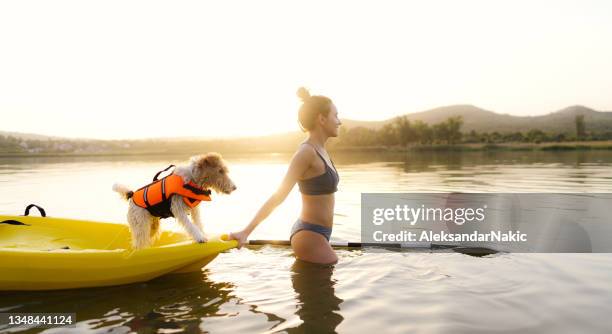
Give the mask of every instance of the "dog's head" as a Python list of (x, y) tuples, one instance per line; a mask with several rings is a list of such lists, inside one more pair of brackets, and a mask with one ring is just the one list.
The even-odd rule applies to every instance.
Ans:
[(214, 152), (192, 157), (190, 162), (191, 172), (195, 182), (202, 187), (212, 189), (219, 193), (229, 194), (238, 188), (229, 177), (229, 171), (225, 162), (222, 158), (220, 154)]

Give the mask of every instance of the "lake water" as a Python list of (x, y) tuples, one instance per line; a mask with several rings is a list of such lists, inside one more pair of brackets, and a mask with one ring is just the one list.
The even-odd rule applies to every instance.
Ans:
[[(382, 252), (338, 250), (339, 263), (334, 266), (317, 266), (295, 261), (289, 247), (258, 247), (224, 252), (200, 273), (165, 276), (146, 283), (104, 288), (43, 292), (0, 293), (0, 312), (77, 312), (77, 332), (88, 331), (100, 333), (195, 332), (225, 333), (288, 332), (323, 333), (327, 332), (452, 333), (527, 332), (549, 333), (612, 333), (612, 254), (498, 254), (479, 258), (457, 253), (433, 253), (421, 251)], [(495, 152), (394, 154), (386, 153), (337, 153), (331, 155), (341, 175), (332, 240), (360, 240), (360, 193), (368, 192), (612, 192), (612, 151), (586, 151), (581, 152)], [(186, 156), (141, 156), (136, 157), (56, 158), (0, 158), (0, 214), (21, 214), (28, 203), (37, 203), (44, 207), (49, 216), (124, 223), (127, 206), (110, 187), (116, 181), (137, 188), (147, 183), (158, 170), (186, 160)], [(211, 234), (241, 229), (280, 183), (290, 158), (288, 154), (260, 154), (256, 155), (227, 155), (231, 176), (239, 188), (230, 196), (215, 195), (203, 209), (205, 230)], [(287, 239), (291, 225), (299, 213), (300, 199), (296, 187), (289, 197), (252, 235), (252, 239)], [(168, 229), (179, 229), (174, 221), (168, 220), (163, 226)]]

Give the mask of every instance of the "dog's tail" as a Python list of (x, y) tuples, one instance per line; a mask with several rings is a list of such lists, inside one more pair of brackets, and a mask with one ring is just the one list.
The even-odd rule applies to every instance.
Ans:
[(112, 185), (112, 190), (118, 193), (126, 200), (129, 200), (133, 195), (135, 193), (126, 186), (121, 184), (116, 183)]

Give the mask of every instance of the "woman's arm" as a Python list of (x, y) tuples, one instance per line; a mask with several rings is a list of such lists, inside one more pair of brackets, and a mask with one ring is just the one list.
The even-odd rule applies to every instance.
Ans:
[(314, 150), (304, 144), (293, 156), (286, 174), (277, 191), (271, 195), (258, 211), (251, 221), (242, 231), (230, 233), (230, 238), (233, 239), (238, 240), (240, 246), (245, 243), (251, 232), (266, 218), (272, 213), (274, 209), (284, 201), (296, 183), (310, 166), (315, 156)]

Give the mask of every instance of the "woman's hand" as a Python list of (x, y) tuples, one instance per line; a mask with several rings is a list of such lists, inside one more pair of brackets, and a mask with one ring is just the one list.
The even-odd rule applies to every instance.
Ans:
[(247, 243), (247, 240), (249, 233), (245, 232), (247, 231), (241, 230), (243, 231), (235, 232), (231, 232), (229, 235), (230, 240), (237, 240), (238, 242), (238, 248), (240, 248), (245, 244)]

